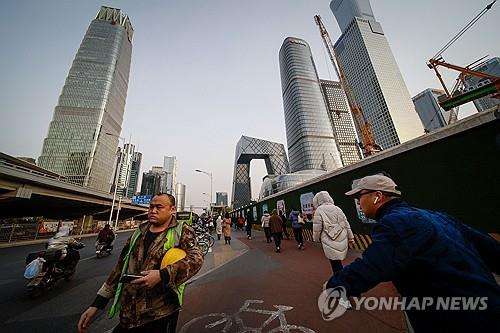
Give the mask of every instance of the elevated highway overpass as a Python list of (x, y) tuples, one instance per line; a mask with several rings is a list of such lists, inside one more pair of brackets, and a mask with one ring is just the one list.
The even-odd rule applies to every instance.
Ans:
[[(71, 183), (64, 177), (29, 163), (6, 154), (0, 152), (0, 218), (41, 216), (51, 219), (78, 219), (84, 216), (91, 216), (98, 220), (107, 220), (112, 206), (113, 195), (109, 193), (95, 190)], [(120, 207), (119, 219), (126, 219), (134, 217), (143, 218), (147, 212), (147, 207), (143, 206), (132, 205), (129, 199), (122, 199)], [(115, 202), (115, 213), (117, 209), (117, 202)]]

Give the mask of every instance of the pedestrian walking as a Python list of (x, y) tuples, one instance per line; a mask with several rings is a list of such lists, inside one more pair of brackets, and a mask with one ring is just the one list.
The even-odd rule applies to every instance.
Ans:
[(274, 240), (276, 248), (276, 252), (280, 254), (281, 239), (283, 230), (282, 227), (282, 220), (278, 214), (276, 209), (273, 209), (269, 220), (270, 231)]
[(267, 244), (268, 243), (271, 243), (271, 234), (270, 230), (269, 223), (270, 216), (267, 210), (265, 210), (263, 215), (261, 219), (261, 225), (264, 230), (265, 235)]
[(339, 271), (343, 268), (342, 262), (346, 257), (348, 249), (348, 242), (354, 241), (354, 237), (346, 217), (342, 210), (334, 204), (334, 201), (327, 191), (320, 191), (313, 197), (313, 206), (315, 210), (313, 221), (313, 241), (317, 242), (321, 242), (325, 256), (329, 259), (333, 274)]
[(289, 233), (288, 234), (286, 223), (287, 225), (287, 219), (283, 211), (280, 210), (279, 213), (279, 215), (282, 221), (282, 228), (283, 232), (282, 233), (282, 237), (280, 238), (284, 239), (283, 235), (285, 236), (287, 240), (290, 240)]
[(300, 250), (304, 248), (304, 243), (303, 239), (302, 228), (305, 222), (304, 222), (302, 217), (299, 211), (294, 208), (293, 207), (290, 213), (289, 218), (289, 219), (291, 223), (295, 239), (298, 245), (298, 249)]
[(246, 227), (247, 237), (250, 241), (252, 239), (252, 235), (253, 217), (251, 212), (250, 209), (247, 213), (246, 222)]
[[(408, 304), (418, 303), (418, 305), (405, 309), (414, 332), (456, 332), (489, 331), (499, 325), (500, 301), (500, 288), (492, 273), (500, 274), (500, 243), (488, 235), (480, 232), (460, 222), (455, 218), (445, 213), (413, 207), (401, 199), (401, 191), (392, 179), (383, 175), (371, 175), (354, 182), (352, 189), (345, 194), (357, 200), (364, 215), (378, 222), (373, 229), (372, 234), (373, 243), (363, 252), (362, 256), (335, 274), (327, 283), (327, 288), (343, 287), (347, 297), (358, 296), (382, 282), (391, 281)], [(470, 302), (483, 303), (481, 308), (470, 309)], [(450, 298), (452, 306), (441, 305), (446, 302), (450, 303)]]
[(223, 233), (224, 233), (225, 244), (229, 244), (230, 246), (231, 238), (231, 223), (232, 221), (229, 214), (226, 211), (225, 216), (222, 222)]
[[(169, 194), (158, 194), (153, 197), (148, 210), (148, 221), (140, 225), (128, 240), (119, 257), (118, 262), (113, 271), (98, 291), (96, 298), (90, 307), (82, 314), (78, 323), (78, 332), (87, 332), (91, 322), (99, 310), (104, 309), (109, 300), (113, 299), (113, 304), (110, 310), (110, 317), (120, 311), (120, 322), (114, 329), (112, 333), (133, 332), (137, 333), (150, 332), (175, 333), (180, 308), (183, 302), (184, 283), (197, 273), (203, 262), (203, 256), (197, 245), (194, 230), (186, 223), (176, 221), (175, 213), (175, 198)], [(160, 264), (165, 253), (172, 248), (177, 248), (184, 251), (186, 255), (174, 264), (161, 268)], [(125, 273), (141, 276), (132, 281), (121, 279)]]
[(221, 238), (222, 232), (222, 218), (219, 214), (216, 220), (216, 232), (218, 240), (222, 239)]
[(239, 230), (243, 230), (244, 225), (245, 221), (244, 217), (242, 215), (238, 217), (237, 224), (237, 229)]

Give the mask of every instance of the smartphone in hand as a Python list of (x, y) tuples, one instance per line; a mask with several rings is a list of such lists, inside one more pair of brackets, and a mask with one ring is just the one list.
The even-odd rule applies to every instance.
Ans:
[(129, 283), (139, 278), (145, 277), (143, 275), (129, 274), (124, 274), (120, 279), (120, 281), (118, 282), (125, 283)]

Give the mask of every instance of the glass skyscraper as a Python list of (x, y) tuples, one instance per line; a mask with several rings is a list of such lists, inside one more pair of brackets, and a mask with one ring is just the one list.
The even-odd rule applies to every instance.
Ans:
[[(480, 72), (486, 73), (497, 76), (500, 76), (500, 57), (494, 57), (486, 61), (475, 66), (473, 69)], [(475, 100), (473, 102), (478, 112), (481, 112), (492, 108), (500, 104), (500, 98), (494, 98), (491, 96), (486, 96)], [(471, 90), (476, 89), (491, 82), (491, 80), (489, 79), (480, 78), (475, 76), (467, 75), (464, 82), (464, 90), (467, 91)]]
[(131, 168), (129, 181), (127, 191), (127, 197), (130, 198), (135, 195), (136, 195), (137, 191), (137, 187), (140, 173), (140, 168), (142, 157), (142, 153), (136, 151), (133, 155), (131, 163)]
[(357, 162), (361, 159), (361, 152), (359, 147), (353, 120), (346, 96), (339, 81), (320, 80), (320, 83), (328, 110), (330, 113), (330, 117), (335, 138), (339, 148), (342, 162), (344, 166)]
[(58, 101), (39, 159), (39, 166), (65, 176), (75, 183), (108, 192), (113, 181), (112, 176), (116, 151), (122, 124), (127, 92), (131, 60), (133, 29), (128, 17), (118, 9), (103, 6), (88, 28), (73, 62)]
[(429, 132), (435, 129), (443, 127), (447, 125), (450, 114), (451, 111), (446, 111), (439, 106), (438, 101), (438, 97), (446, 93), (442, 90), (429, 88), (418, 94), (412, 98), (417, 113), (425, 130)]
[(357, 103), (366, 119), (370, 124), (377, 144), (386, 149), (412, 139), (423, 134), (424, 130), (416, 112), (409, 93), (381, 26), (375, 19), (370, 5), (369, 0), (332, 0), (330, 4), (331, 9), (341, 29), (342, 34), (335, 44), (334, 49), (341, 67), (351, 87)]
[(166, 172), (167, 176), (167, 193), (174, 195), (175, 195), (176, 171), (177, 173), (177, 161), (175, 156), (164, 156), (164, 160), (163, 171)]
[(311, 169), (330, 171), (342, 167), (339, 149), (335, 140), (330, 120), (322, 94), (316, 69), (309, 45), (303, 39), (288, 37), (284, 41), (279, 53), (280, 70), (288, 151), (289, 160), (291, 172)]

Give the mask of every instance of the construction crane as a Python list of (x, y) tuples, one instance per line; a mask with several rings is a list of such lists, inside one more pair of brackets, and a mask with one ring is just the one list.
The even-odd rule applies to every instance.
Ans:
[(376, 143), (369, 123), (365, 118), (361, 110), (357, 104), (352, 90), (345, 76), (341, 67), (336, 64), (340, 64), (337, 58), (329, 35), (321, 19), (320, 15), (315, 15), (314, 17), (315, 21), (319, 28), (322, 39), (330, 57), (333, 67), (340, 82), (340, 84), (346, 95), (347, 99), (353, 118), (360, 133), (361, 139), (360, 145), (363, 150), (363, 153), (365, 157), (381, 151), (381, 147)]
[[(500, 98), (500, 77), (475, 70), (473, 66), (484, 59), (484, 57), (465, 67), (454, 65), (447, 62), (443, 59), (442, 54), (486, 13), (490, 10), (497, 0), (495, 0), (489, 4), (479, 13), (429, 60), (427, 66), (434, 70), (445, 92), (445, 95), (438, 97), (438, 104), (446, 111), (447, 111), (469, 102), (488, 95), (493, 94), (491, 97)], [(448, 90), (438, 70), (439, 66), (445, 67), (449, 69), (457, 71), (460, 73), (452, 89)], [(464, 91), (465, 80), (471, 76), (480, 77), (483, 84), (474, 89)], [(456, 113), (452, 110), (450, 114), (449, 123), (456, 121)]]

